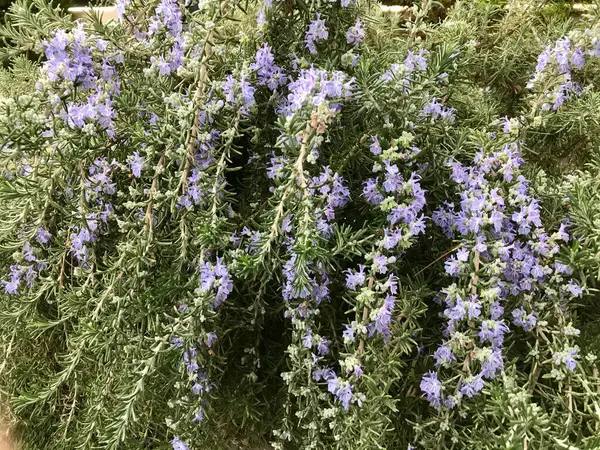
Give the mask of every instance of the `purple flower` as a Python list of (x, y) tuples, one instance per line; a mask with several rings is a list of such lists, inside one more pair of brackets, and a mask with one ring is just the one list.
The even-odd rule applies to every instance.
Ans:
[(258, 85), (266, 85), (269, 89), (274, 90), (285, 84), (288, 78), (281, 68), (275, 64), (274, 56), (269, 45), (266, 42), (256, 53), (254, 62), (250, 65), (250, 69), (257, 71)]
[(449, 119), (452, 123), (454, 120), (454, 109), (446, 107), (439, 103), (437, 99), (433, 98), (431, 102), (424, 107), (422, 111), (422, 115), (426, 117), (431, 117), (432, 120), (437, 120), (438, 118)]
[(131, 169), (133, 174), (136, 178), (140, 178), (144, 162), (145, 162), (145, 158), (142, 156), (140, 156), (139, 152), (135, 151), (129, 158), (129, 161)]
[(16, 265), (11, 265), (10, 270), (10, 281), (1, 281), (4, 285), (6, 293), (13, 295), (17, 295), (19, 294), (18, 290), (20, 286), (21, 282), (21, 278), (23, 274), (23, 270), (20, 266)]
[(171, 348), (175, 349), (182, 348), (184, 344), (184, 340), (180, 337), (175, 336), (171, 338)]
[(564, 362), (567, 369), (571, 372), (575, 370), (577, 363), (575, 357), (577, 353), (577, 349), (571, 349), (568, 353), (564, 352), (554, 354), (553, 357), (557, 366)]
[(345, 329), (343, 332), (343, 336), (344, 338), (349, 340), (352, 342), (354, 342), (355, 338), (355, 336), (353, 328), (350, 326), (346, 325)]
[(37, 259), (33, 253), (32, 250), (33, 250), (29, 241), (24, 244), (23, 251), (23, 256), (26, 261), (31, 262), (35, 262)]
[(329, 352), (329, 346), (332, 342), (328, 340), (322, 337), (321, 337), (317, 345), (317, 351), (320, 356), (324, 356), (328, 354)]
[(349, 404), (353, 397), (352, 387), (349, 383), (347, 384), (341, 388), (337, 389), (335, 396), (340, 400), (344, 409), (347, 410), (349, 409)]
[(217, 308), (225, 301), (233, 289), (233, 282), (226, 266), (222, 262), (222, 258), (217, 258), (214, 265), (208, 262), (205, 262), (200, 265), (200, 279), (201, 289), (204, 291), (208, 291), (211, 289), (216, 289), (214, 303), (214, 307)]
[(125, 12), (127, 5), (129, 5), (131, 0), (117, 0), (116, 3), (116, 8), (117, 14), (120, 20), (122, 20), (122, 18)]
[(355, 25), (349, 28), (346, 33), (346, 37), (347, 43), (355, 46), (359, 45), (363, 38), (364, 38), (365, 32), (362, 26), (362, 22), (358, 18)]
[(302, 338), (302, 343), (304, 347), (309, 349), (312, 348), (313, 343), (312, 342), (312, 332), (309, 328)]
[(571, 274), (572, 271), (571, 270), (568, 266), (559, 262), (555, 262), (554, 267), (555, 265), (555, 272), (558, 274)]
[(358, 378), (363, 375), (363, 370), (360, 364), (356, 364), (358, 365), (355, 365), (353, 371), (355, 376)]
[[(162, 0), (156, 9), (156, 14), (152, 19), (160, 26), (166, 27), (170, 34), (175, 37), (181, 33), (183, 29), (182, 13), (181, 12), (178, 5), (177, 0)], [(151, 34), (149, 27), (149, 34)]]
[(569, 354), (565, 357), (564, 361), (566, 366), (569, 371), (574, 371), (574, 370), (576, 366), (577, 362), (574, 358), (577, 352), (576, 350), (571, 350)]
[(385, 160), (385, 180), (383, 184), (384, 190), (389, 193), (398, 191), (402, 187), (403, 183), (403, 179), (400, 173), (398, 168), (396, 164), (391, 164), (390, 160)]
[(348, 288), (354, 290), (358, 287), (364, 285), (365, 281), (365, 276), (364, 272), (365, 266), (363, 265), (359, 265), (359, 272), (354, 272), (347, 268), (346, 284)]
[(477, 296), (473, 295), (471, 299), (471, 301), (465, 303), (468, 303), (468, 316), (470, 319), (477, 318), (481, 315), (481, 304), (478, 300)]
[(552, 51), (550, 45), (543, 50), (538, 57), (537, 65), (535, 71), (536, 69), (536, 73), (538, 73), (542, 72), (549, 62), (551, 58), (552, 54)]
[(406, 68), (407, 68), (409, 72), (413, 72), (416, 65), (420, 71), (424, 71), (427, 67), (427, 61), (425, 57), (427, 50), (421, 49), (417, 55), (412, 51), (408, 51), (407, 57), (405, 59), (403, 63)]
[(183, 355), (183, 359), (186, 364), (186, 369), (189, 373), (193, 373), (197, 371), (199, 369), (199, 365), (198, 365), (196, 360), (195, 359), (197, 353), (196, 349), (192, 347), (185, 351)]
[(463, 320), (465, 316), (467, 311), (466, 310), (464, 301), (458, 296), (454, 304), (454, 305), (448, 308), (444, 312), (445, 316), (453, 321), (458, 321)]
[(498, 301), (494, 301), (490, 307), (490, 316), (492, 320), (498, 320), (504, 313), (504, 309), (500, 304)]
[(386, 258), (386, 256), (376, 253), (373, 257), (372, 262), (373, 260), (373, 270), (378, 273), (382, 274), (386, 274), (388, 270), (387, 264), (395, 262), (395, 257)]
[(327, 367), (322, 368), (324, 369), (317, 369), (313, 372), (312, 376), (314, 380), (318, 382), (319, 381), (323, 380), (327, 381), (333, 379), (337, 382), (337, 378), (334, 371)]
[(504, 320), (497, 321), (495, 320), (487, 320), (482, 323), (480, 332), (478, 334), (482, 342), (489, 341), (492, 343), (492, 348), (496, 349), (502, 345), (504, 338), (504, 336), (509, 330), (508, 326), (504, 323)]
[(255, 105), (254, 93), (255, 89), (250, 83), (246, 81), (246, 76), (242, 76), (241, 82), (242, 94), (246, 107), (250, 108)]
[(574, 297), (579, 297), (583, 294), (583, 289), (576, 283), (571, 279), (567, 285), (566, 286), (567, 291), (571, 293)]
[(534, 312), (527, 314), (523, 307), (520, 307), (512, 311), (513, 319), (513, 323), (518, 326), (522, 327), (525, 331), (529, 331), (537, 324), (537, 319)]
[(379, 190), (378, 183), (378, 179), (368, 179), (365, 183), (363, 187), (363, 194), (369, 203), (376, 205), (380, 204), (384, 200), (384, 196)]
[(158, 68), (159, 74), (159, 75), (164, 76), (168, 76), (171, 72), (171, 66), (165, 59), (162, 55), (157, 58), (153, 55), (150, 59), (152, 68)]
[(463, 262), (467, 262), (469, 258), (469, 250), (465, 248), (461, 248), (459, 249), (458, 249), (456, 257), (458, 261)]
[(94, 235), (89, 232), (88, 228), (84, 227), (78, 227), (74, 229), (78, 231), (70, 234), (71, 244), (71, 251), (79, 262), (84, 263), (88, 260), (88, 250), (86, 244), (90, 242), (94, 239)]
[(206, 344), (209, 348), (217, 342), (218, 338), (216, 332), (209, 332), (208, 334), (207, 332)]
[(48, 232), (45, 228), (41, 227), (39, 227), (36, 234), (36, 240), (41, 244), (47, 244), (50, 240), (52, 236), (52, 234)]
[(501, 352), (498, 348), (490, 353), (484, 361), (482, 365), (481, 375), (486, 378), (491, 379), (495, 377), (497, 373), (503, 370), (503, 357)]
[(582, 69), (585, 63), (585, 58), (583, 53), (581, 49), (580, 48), (576, 48), (571, 56), (570, 63), (579, 70), (583, 70)]
[(451, 276), (456, 277), (459, 275), (460, 271), (460, 262), (454, 257), (456, 256), (452, 256), (446, 260), (444, 264), (445, 268), (445, 271)]
[(461, 382), (462, 385), (460, 389), (461, 394), (470, 398), (474, 396), (478, 392), (482, 390), (484, 386), (484, 381), (481, 374), (477, 374), (470, 382)]
[(378, 136), (371, 136), (371, 140), (370, 149), (371, 153), (375, 155), (379, 155), (382, 153), (382, 149), (378, 139)]
[(379, 310), (375, 317), (375, 331), (388, 337), (391, 333), (390, 326), (392, 319), (392, 313), (395, 303), (395, 296), (391, 295), (386, 295), (382, 306)]
[(436, 361), (436, 366), (440, 366), (445, 365), (451, 362), (456, 361), (456, 358), (453, 353), (451, 349), (445, 344), (444, 344), (439, 347), (434, 354), (434, 358)]
[(197, 423), (201, 423), (204, 419), (204, 413), (202, 408), (199, 408), (196, 412), (196, 413), (192, 422)]
[(424, 375), (420, 384), (420, 388), (422, 392), (426, 395), (428, 401), (434, 406), (439, 407), (441, 399), (441, 383), (438, 379), (437, 372), (429, 371)]
[(308, 30), (305, 36), (305, 43), (306, 47), (312, 55), (317, 53), (317, 51), (315, 43), (324, 40), (328, 39), (328, 31), (326, 25), (325, 20), (320, 18), (320, 13), (317, 13), (315, 19), (311, 21), (309, 25)]
[(568, 242), (570, 238), (568, 233), (567, 230), (568, 226), (569, 226), (568, 222), (564, 222), (560, 224), (560, 226), (558, 232), (559, 235), (563, 241)]
[(189, 450), (189, 446), (180, 439), (178, 437), (174, 437), (171, 443), (173, 447), (173, 450)]

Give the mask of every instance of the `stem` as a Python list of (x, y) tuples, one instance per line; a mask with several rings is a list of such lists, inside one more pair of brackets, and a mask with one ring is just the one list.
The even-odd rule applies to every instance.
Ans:
[(218, 163), (213, 186), (213, 202), (211, 214), (212, 222), (214, 227), (216, 219), (216, 215), (218, 207), (217, 196), (217, 191), (218, 187), (219, 179), (221, 175), (224, 170), (226, 158), (229, 156), (229, 150), (238, 131), (239, 123), (241, 116), (241, 108), (237, 114), (234, 122), (233, 131), (229, 137), (226, 143)]
[[(364, 349), (365, 342), (363, 337), (362, 336), (359, 342), (358, 353), (363, 353)], [(368, 309), (366, 305), (363, 309), (362, 319), (362, 323), (366, 322), (366, 321), (368, 317)], [(369, 277), (368, 284), (369, 291), (372, 287), (374, 281), (374, 277)]]
[(66, 257), (69, 247), (70, 243), (70, 239), (68, 236), (65, 245), (65, 250), (63, 254), (60, 273), (59, 280), (59, 288), (63, 288), (64, 284), (65, 266), (66, 261)]
[[(205, 85), (208, 78), (208, 72), (207, 63), (212, 55), (212, 48), (211, 43), (214, 33), (214, 27), (207, 35), (204, 41), (202, 61), (199, 73), (198, 85), (194, 94), (192, 102), (193, 106), (193, 120), (187, 145), (187, 149), (185, 159), (185, 165), (179, 183), (183, 193), (187, 184), (187, 179), (193, 158), (194, 149), (198, 135), (199, 121), (199, 110), (200, 102), (203, 98)], [(218, 13), (215, 13), (212, 20), (215, 21)]]
[(285, 211), (285, 203), (291, 192), (291, 189), (294, 179), (298, 179), (298, 184), (303, 193), (306, 193), (307, 184), (303, 168), (303, 164), (306, 157), (308, 143), (314, 130), (309, 122), (304, 131), (302, 137), (302, 141), (299, 154), (294, 166), (294, 170), (292, 171), (292, 175), (277, 207), (275, 217), (270, 230), (269, 236), (265, 244), (265, 248), (266, 252), (269, 252), (272, 244), (278, 233), (278, 225)]
[(420, 274), (427, 269), (433, 265), (437, 262), (445, 257), (449, 254), (460, 248), (463, 244), (461, 243), (442, 254), (437, 258), (418, 272), (414, 275), (416, 276)]
[(161, 173), (165, 163), (165, 153), (163, 152), (157, 166), (155, 176), (154, 176), (149, 194), (149, 201), (146, 212), (144, 220), (146, 225), (149, 229), (151, 234), (153, 227), (152, 213), (153, 215), (153, 197), (158, 188), (158, 178), (160, 173)]
[(538, 379), (541, 372), (541, 366), (537, 365), (537, 363), (536, 362), (536, 366), (532, 375), (527, 391), (527, 392), (530, 396), (533, 392)]
[(471, 290), (471, 294), (476, 294), (477, 290), (477, 285), (479, 278), (478, 271), (479, 273), (480, 255), (479, 251), (475, 250), (474, 260), (475, 272), (474, 276), (473, 277)]

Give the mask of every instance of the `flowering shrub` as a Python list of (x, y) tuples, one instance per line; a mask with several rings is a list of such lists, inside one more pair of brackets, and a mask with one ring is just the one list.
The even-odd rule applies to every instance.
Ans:
[[(597, 167), (590, 155), (597, 149), (595, 71), (599, 29), (582, 19), (566, 31), (562, 22), (543, 35), (545, 9), (457, 4), (441, 24), (431, 25), (429, 1), (415, 7), (402, 27), (372, 6), (351, 0), (317, 3), (267, 1), (255, 3), (118, 0), (119, 20), (103, 26), (99, 21), (73, 22), (39, 0), (19, 0), (12, 7), (1, 33), (10, 67), (0, 76), (0, 199), (4, 212), (0, 228), (0, 364), (2, 395), (13, 407), (25, 448), (171, 448), (177, 450), (216, 448), (356, 448), (596, 448), (600, 434), (595, 287), (598, 278), (596, 193)], [(511, 42), (512, 37), (494, 36), (508, 23), (530, 41), (524, 59), (517, 61), (521, 43), (514, 43), (508, 67), (524, 66), (515, 81), (529, 83), (507, 96), (506, 78), (489, 76), (481, 62), (507, 52), (484, 41)], [(583, 139), (573, 160), (550, 155), (544, 145), (550, 135), (564, 151), (576, 137)], [(578, 125), (580, 114), (588, 115), (590, 123)]]

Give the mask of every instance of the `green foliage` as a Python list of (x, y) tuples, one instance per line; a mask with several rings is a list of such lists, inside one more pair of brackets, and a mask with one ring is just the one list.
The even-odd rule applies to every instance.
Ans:
[[(0, 288), (0, 398), (10, 402), (25, 449), (144, 449), (313, 448), (370, 450), (379, 448), (470, 449), (591, 449), (600, 446), (599, 314), (596, 307), (600, 264), (600, 107), (598, 61), (591, 58), (572, 76), (585, 88), (555, 110), (542, 109), (564, 74), (554, 64), (537, 71), (539, 53), (566, 35), (591, 52), (595, 41), (582, 30), (598, 30), (597, 19), (548, 2), (456, 2), (447, 9), (423, 0), (404, 16), (383, 14), (374, 3), (288, 1), (265, 3), (140, 1), (122, 2), (124, 18), (104, 26), (97, 17), (76, 25), (59, 6), (40, 0), (15, 0), (0, 31), (0, 57), (8, 66), (0, 71)], [(484, 156), (509, 164), (521, 154), (525, 165), (513, 170), (525, 178), (529, 195), (541, 200), (541, 223), (532, 231), (514, 233), (524, 246), (548, 238), (553, 252), (539, 256), (540, 266), (569, 265), (569, 276), (547, 271), (535, 289), (506, 296), (504, 319), (511, 329), (503, 348), (504, 368), (473, 397), (459, 393), (493, 351), (477, 337), (483, 319), (469, 316), (457, 336), (448, 336), (444, 291), (454, 290), (481, 297), (483, 316), (490, 315), (492, 291), (505, 267), (476, 248), (476, 235), (447, 233), (431, 218), (451, 201), (458, 209), (467, 189), (455, 179), (456, 162), (476, 171)], [(482, 175), (506, 200), (517, 215), (519, 180), (501, 176), (496, 168)], [(257, 54), (266, 42), (272, 50), (273, 61), (288, 78), (263, 83)], [(421, 382), (431, 369), (439, 373), (443, 398), (456, 406), (427, 401)], [(521, 306), (536, 312), (537, 323), (528, 331), (513, 324), (512, 311)], [(449, 277), (444, 262), (460, 248), (471, 251), (457, 277)], [(378, 187), (382, 200), (370, 202), (364, 185), (383, 183), (397, 169), (401, 187)], [(432, 353), (446, 340), (460, 360), (437, 367)], [(320, 12), (329, 34), (307, 46), (306, 33)], [(392, 222), (389, 213), (418, 203), (414, 218)], [(347, 33), (360, 17), (366, 35), (354, 45)], [(502, 245), (486, 217), (486, 241), (494, 250)], [(577, 357), (574, 371), (560, 357), (573, 349)], [(557, 232), (566, 218), (570, 223), (568, 243)], [(568, 294), (569, 281), (585, 289), (584, 295)], [(267, 18), (263, 26), (254, 20), (261, 7)], [(385, 241), (394, 230), (400, 235), (394, 245)], [(354, 288), (346, 277), (364, 274)], [(75, 76), (64, 69), (82, 61)], [(40, 228), (53, 236), (39, 238)]]

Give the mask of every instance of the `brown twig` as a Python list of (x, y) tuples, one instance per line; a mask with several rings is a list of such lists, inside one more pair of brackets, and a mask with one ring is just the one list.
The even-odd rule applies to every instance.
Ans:
[(471, 293), (472, 295), (476, 294), (477, 290), (477, 285), (479, 278), (478, 271), (479, 273), (480, 255), (479, 251), (475, 250), (474, 260), (475, 272), (472, 282)]
[(437, 258), (418, 272), (414, 275), (416, 276), (418, 275), (445, 257), (449, 254), (460, 248), (460, 247), (464, 244), (460, 243), (444, 253)]

